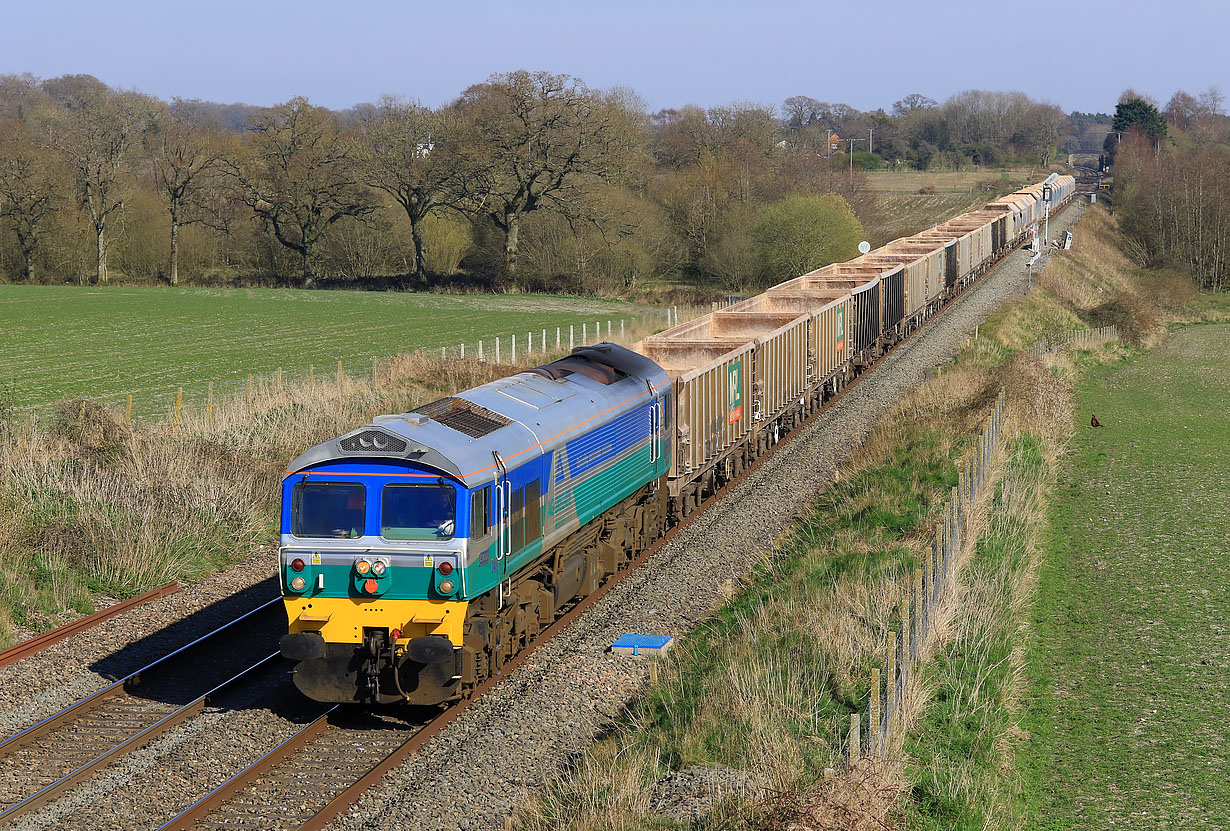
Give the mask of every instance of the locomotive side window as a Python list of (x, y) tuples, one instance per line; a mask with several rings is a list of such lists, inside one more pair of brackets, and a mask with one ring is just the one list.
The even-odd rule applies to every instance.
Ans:
[(524, 487), (513, 491), (510, 516), (510, 551), (514, 552), (519, 551), (524, 547), (525, 539), (525, 499), (526, 495)]
[(441, 484), (390, 484), (383, 487), (381, 510), (381, 533), (386, 539), (399, 540), (422, 540), (451, 539), (455, 534), (456, 496), (454, 488)]
[(292, 535), (299, 537), (336, 538), (351, 539), (363, 536), (365, 521), (365, 502), (366, 490), (362, 484), (301, 481), (295, 485), (293, 493), (292, 518)]
[(540, 481), (536, 479), (525, 486), (525, 514), (526, 518), (525, 539), (526, 544), (536, 541), (541, 535), (540, 485)]
[(473, 493), (471, 499), (470, 524), (470, 538), (479, 539), (487, 536), (489, 532), (488, 511), (489, 488), (485, 487)]

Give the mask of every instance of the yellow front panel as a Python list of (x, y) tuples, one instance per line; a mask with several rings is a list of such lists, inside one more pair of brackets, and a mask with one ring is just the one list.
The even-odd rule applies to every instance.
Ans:
[(297, 598), (285, 597), (284, 601), (289, 620), (289, 632), (319, 631), (326, 643), (362, 643), (364, 627), (400, 629), (402, 633), (399, 643), (418, 636), (431, 634), (446, 636), (455, 647), (461, 647), (467, 601), (407, 599)]

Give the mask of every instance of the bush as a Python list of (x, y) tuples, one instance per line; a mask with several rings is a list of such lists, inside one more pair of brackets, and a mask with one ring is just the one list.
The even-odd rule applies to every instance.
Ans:
[(754, 225), (752, 232), (753, 243), (759, 265), (761, 285), (767, 285), (786, 280), (831, 263), (852, 258), (857, 255), (857, 246), (864, 236), (863, 228), (847, 202), (836, 194), (794, 195), (768, 207)]

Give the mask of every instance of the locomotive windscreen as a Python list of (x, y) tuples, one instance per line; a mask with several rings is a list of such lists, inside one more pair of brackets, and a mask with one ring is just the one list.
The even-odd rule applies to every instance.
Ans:
[(295, 486), (292, 510), (292, 534), (299, 537), (341, 538), (347, 539), (361, 537), (364, 532), (365, 502), (366, 491), (362, 484), (302, 481)]

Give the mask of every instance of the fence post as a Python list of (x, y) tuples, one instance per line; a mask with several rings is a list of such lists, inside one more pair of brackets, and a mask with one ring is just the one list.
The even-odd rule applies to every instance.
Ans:
[(922, 643), (922, 635), (920, 631), (920, 620), (922, 593), (922, 568), (916, 567), (914, 573), (914, 578), (911, 588), (911, 629), (912, 633), (911, 648), (911, 657), (913, 661), (917, 662)]
[[(173, 423), (173, 433), (178, 436), (182, 410), (183, 392), (183, 388), (179, 387), (177, 395), (175, 413)], [(82, 407), (84, 413), (84, 401)]]
[(132, 422), (132, 408), (133, 398), (131, 394), (127, 394), (127, 399), (125, 420), (125, 424), (131, 426)]
[(571, 352), (575, 347), (575, 325), (570, 323), (569, 331), (570, 329), (569, 340), (569, 351)]
[(850, 714), (849, 745), (849, 758), (848, 763), (851, 765), (862, 756), (860, 744), (861, 733), (860, 714), (857, 712)]
[(514, 333), (511, 337), (511, 352), (510, 361), (515, 364), (516, 360), (516, 336)]
[(582, 346), (588, 345), (587, 323), (582, 323)]
[(207, 408), (206, 421), (207, 425), (212, 424), (213, 412), (213, 383), (212, 381), (208, 383), (207, 404)]
[(555, 347), (557, 351), (561, 349), (561, 327), (557, 326), (556, 339)]
[(495, 361), (497, 364), (501, 362), (500, 338), (498, 336), (495, 340)]
[(620, 325), (620, 337), (621, 341), (626, 339), (625, 332), (625, 320), (621, 318)]
[(482, 340), (479, 340), (477, 346), (477, 359), (482, 362), (483, 359), (483, 344)]
[(459, 349), (460, 358), (463, 359), (465, 358), (465, 343), (461, 343)]
[(868, 715), (868, 749), (869, 755), (877, 753), (880, 749), (881, 739), (879, 732), (881, 726), (880, 721), (881, 704), (880, 699), (881, 694), (880, 683), (880, 671), (878, 667), (873, 667), (871, 671), (871, 688)]
[(888, 645), (885, 674), (884, 727), (881, 737), (884, 741), (884, 750), (887, 749), (888, 740), (892, 733), (896, 701), (896, 646), (893, 642)]

